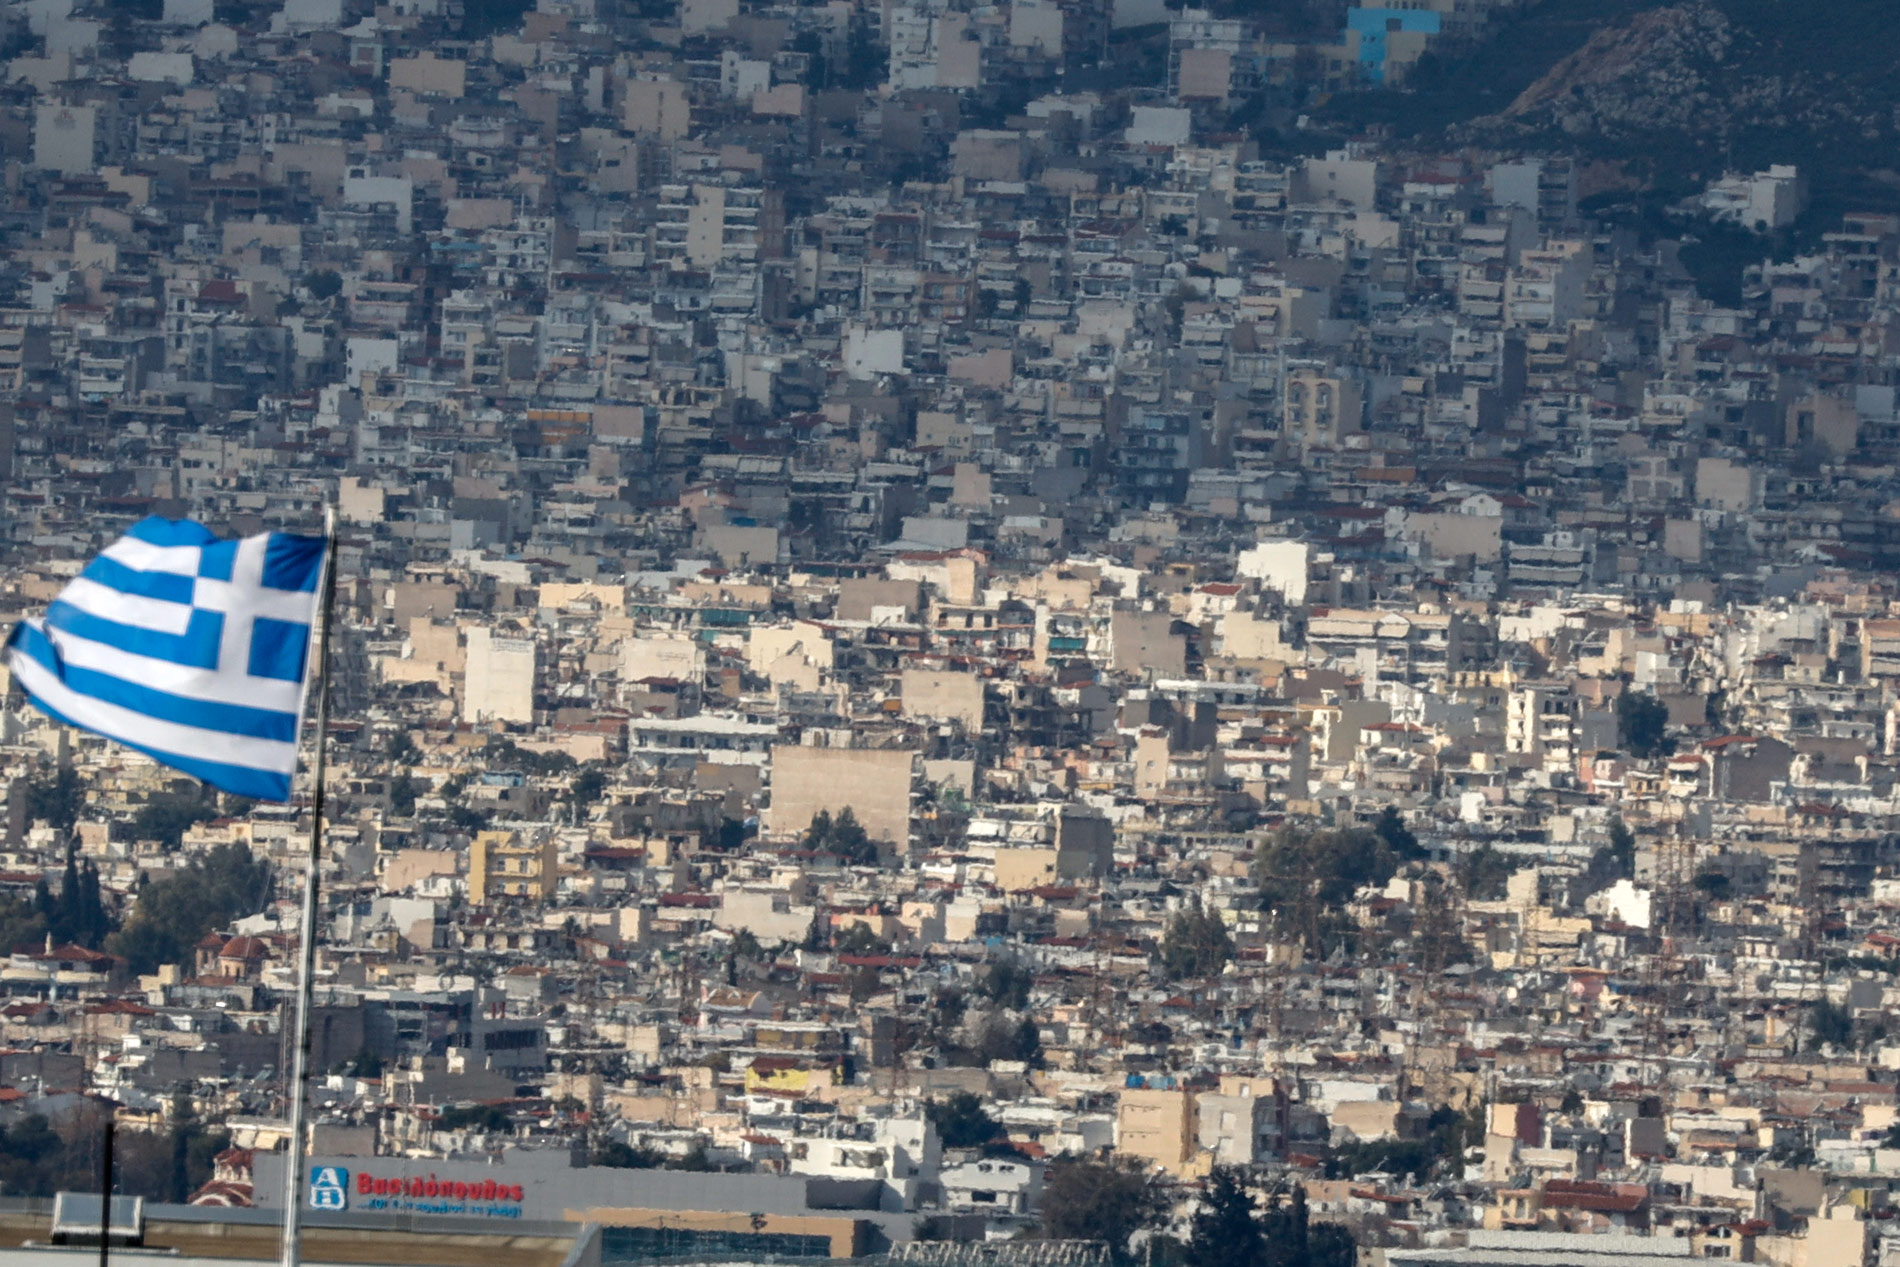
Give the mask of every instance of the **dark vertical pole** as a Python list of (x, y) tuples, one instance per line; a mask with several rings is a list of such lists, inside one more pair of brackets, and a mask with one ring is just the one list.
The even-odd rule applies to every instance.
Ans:
[(103, 1149), (100, 1184), (102, 1205), (100, 1220), (98, 1267), (108, 1267), (109, 1258), (110, 1218), (110, 1204), (113, 1188), (114, 1133), (115, 1125), (114, 1118), (109, 1113), (104, 1125)]
[(305, 885), (300, 941), (300, 990), (297, 1003), (289, 1111), (291, 1136), (285, 1163), (281, 1267), (299, 1267), (303, 1184), (307, 1162), (306, 1135), (306, 1105), (311, 1049), (310, 1020), (313, 1007), (316, 954), (316, 923), (319, 911), (319, 873), (325, 809), (329, 658), (336, 573), (336, 528), (334, 507), (325, 507), (326, 554), (314, 639), (317, 647), (313, 686), (316, 692), (315, 743), (311, 825), (305, 867)]

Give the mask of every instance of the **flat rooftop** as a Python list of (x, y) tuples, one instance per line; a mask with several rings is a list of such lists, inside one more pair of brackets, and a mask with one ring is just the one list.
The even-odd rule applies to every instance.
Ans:
[[(303, 1262), (310, 1267), (592, 1267), (599, 1262), (599, 1230), (589, 1224), (525, 1222), (475, 1227), (476, 1220), (425, 1216), (392, 1218), (307, 1211), (302, 1228)], [(281, 1224), (275, 1212), (267, 1210), (148, 1204), (142, 1247), (112, 1247), (110, 1259), (125, 1266), (146, 1261), (180, 1267), (199, 1263), (278, 1262)], [(51, 1246), (52, 1201), (0, 1201), (0, 1253), (10, 1267), (73, 1267), (98, 1261), (97, 1243), (71, 1247)]]

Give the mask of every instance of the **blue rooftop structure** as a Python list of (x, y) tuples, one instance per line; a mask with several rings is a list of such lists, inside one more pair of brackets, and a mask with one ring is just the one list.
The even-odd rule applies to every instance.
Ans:
[(1408, 32), (1435, 35), (1441, 31), (1440, 15), (1436, 11), (1386, 8), (1355, 8), (1348, 11), (1346, 31), (1359, 34), (1359, 62), (1367, 80), (1379, 84), (1385, 84), (1388, 52), (1387, 37), (1391, 33)]

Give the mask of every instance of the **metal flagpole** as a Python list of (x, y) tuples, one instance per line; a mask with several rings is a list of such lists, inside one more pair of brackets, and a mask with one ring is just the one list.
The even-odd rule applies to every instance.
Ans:
[(315, 636), (316, 656), (311, 679), (316, 683), (316, 740), (312, 816), (306, 862), (303, 912), (300, 933), (300, 985), (297, 1003), (290, 1087), (290, 1135), (283, 1190), (284, 1216), (280, 1267), (298, 1267), (300, 1256), (301, 1201), (306, 1160), (305, 1122), (311, 1048), (310, 1023), (313, 1005), (317, 922), (319, 906), (319, 866), (323, 833), (329, 690), (328, 675), (332, 609), (336, 574), (336, 535), (334, 507), (325, 505), (325, 558)]
[(102, 1207), (100, 1219), (98, 1267), (109, 1267), (110, 1241), (110, 1202), (112, 1198), (115, 1119), (112, 1115), (113, 1110), (109, 1110), (104, 1125), (103, 1152), (101, 1168), (101, 1193)]

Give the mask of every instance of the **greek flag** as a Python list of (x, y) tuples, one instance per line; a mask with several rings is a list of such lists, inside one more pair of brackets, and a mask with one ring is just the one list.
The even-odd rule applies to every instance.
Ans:
[(33, 703), (54, 719), (106, 736), (223, 790), (259, 799), (289, 801), (296, 767), (309, 646), (326, 555), (325, 538), (276, 533), (223, 541), (197, 522), (150, 517), (101, 552), (53, 601), (44, 617), (18, 623), (7, 642), (6, 663)]

